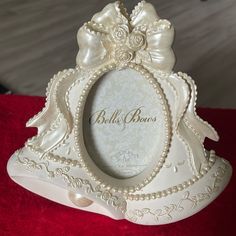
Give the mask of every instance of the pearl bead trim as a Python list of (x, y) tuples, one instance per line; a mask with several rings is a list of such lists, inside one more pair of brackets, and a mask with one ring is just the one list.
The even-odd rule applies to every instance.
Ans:
[[(197, 91), (197, 87), (194, 80), (189, 76), (186, 73), (178, 72), (177, 75), (184, 79), (189, 84), (193, 86), (194, 90), (195, 91), (191, 91), (194, 93), (194, 106), (193, 113), (196, 119), (197, 119), (201, 122), (208, 126), (214, 133), (217, 140), (219, 138), (217, 133), (215, 129), (206, 121), (205, 121), (197, 115), (196, 108), (196, 101), (198, 92)], [(199, 139), (199, 135), (197, 131), (193, 131), (193, 132)], [(185, 118), (185, 122), (187, 126), (191, 123), (187, 122), (189, 123), (186, 123), (186, 119)], [(191, 129), (194, 127), (188, 127)], [(201, 138), (200, 139), (201, 141)]]
[[(50, 152), (49, 152), (47, 153), (46, 153), (45, 158), (50, 161), (61, 164), (65, 164), (65, 165), (73, 167), (80, 167), (81, 169), (81, 165), (80, 161), (74, 159), (62, 157), (58, 155), (56, 155)], [(38, 154), (40, 156), (45, 153), (45, 152), (42, 151), (37, 148), (34, 147), (30, 145), (26, 145), (30, 150), (36, 154)]]
[(188, 188), (189, 187), (206, 175), (214, 164), (216, 159), (215, 154), (215, 153), (212, 149), (210, 152), (210, 156), (208, 161), (208, 165), (207, 165), (202, 169), (198, 175), (195, 175), (191, 178), (184, 182), (175, 186), (173, 186), (164, 190), (146, 194), (126, 194), (124, 195), (125, 199), (133, 201), (137, 201), (152, 200), (165, 197), (174, 193), (176, 193)]
[(63, 164), (74, 167), (78, 166), (81, 167), (81, 165), (79, 161), (74, 159), (67, 158), (52, 154), (53, 153), (48, 153), (47, 155), (47, 159), (53, 161), (53, 162), (57, 162)]
[[(26, 145), (32, 145), (29, 143), (32, 143), (39, 138), (44, 136), (58, 127), (60, 122), (63, 117), (63, 113), (60, 108), (57, 101), (58, 95), (59, 97), (58, 91), (63, 81), (70, 76), (75, 74), (78, 70), (74, 69), (67, 69), (69, 70), (64, 70), (60, 72), (53, 76), (48, 85), (46, 95), (46, 102), (45, 106), (42, 111), (41, 111), (36, 115), (30, 119), (29, 119), (28, 123), (33, 121), (41, 116), (49, 107), (50, 102), (53, 102), (54, 106), (60, 116), (53, 122), (52, 123), (49, 129), (39, 134), (39, 133), (31, 138), (26, 142)], [(62, 144), (68, 137), (68, 133), (63, 140), (59, 143), (52, 147), (53, 151), (59, 148)], [(50, 95), (52, 84), (56, 81), (54, 92)], [(68, 105), (67, 98), (65, 98), (65, 104)], [(64, 121), (67, 122), (66, 120)]]
[[(137, 201), (152, 200), (161, 198), (166, 197), (171, 194), (176, 193), (188, 188), (189, 187), (206, 175), (211, 169), (214, 164), (216, 159), (215, 155), (215, 151), (211, 150), (210, 152), (210, 156), (208, 161), (208, 165), (207, 165), (202, 169), (198, 175), (194, 175), (193, 177), (182, 183), (175, 186), (170, 187), (164, 190), (146, 194), (128, 194), (126, 190), (123, 195), (126, 200), (134, 201)], [(82, 167), (81, 163), (77, 160), (75, 160), (68, 158), (58, 156), (51, 153), (48, 153), (46, 157), (49, 161), (52, 161), (58, 163), (67, 165), (73, 167)], [(41, 154), (43, 152), (41, 151), (37, 150), (31, 146), (27, 146), (29, 149), (35, 153)], [(101, 187), (105, 187), (107, 186), (103, 186)], [(111, 189), (106, 188), (109, 190)]]
[(77, 108), (76, 108), (74, 129), (75, 143), (75, 148), (81, 161), (82, 167), (92, 179), (103, 187), (110, 190), (114, 192), (125, 193), (131, 193), (141, 189), (152, 181), (155, 176), (159, 173), (164, 163), (169, 151), (172, 135), (172, 124), (170, 108), (168, 102), (164, 93), (160, 85), (155, 77), (146, 69), (141, 65), (133, 63), (128, 63), (122, 68), (130, 68), (135, 70), (141, 74), (154, 88), (158, 97), (161, 101), (160, 102), (165, 119), (164, 120), (165, 124), (164, 128), (165, 130), (165, 138), (164, 147), (158, 163), (148, 176), (149, 177), (144, 178), (140, 183), (129, 186), (121, 187), (123, 186), (113, 186), (107, 182), (101, 179), (94, 173), (86, 162), (84, 155), (81, 150), (86, 149), (83, 143), (79, 138), (79, 134), (83, 134), (81, 127), (82, 115), (86, 100), (90, 90), (93, 85), (101, 76), (117, 67), (115, 63), (104, 66), (99, 69), (89, 78), (87, 83), (82, 91), (79, 99)]

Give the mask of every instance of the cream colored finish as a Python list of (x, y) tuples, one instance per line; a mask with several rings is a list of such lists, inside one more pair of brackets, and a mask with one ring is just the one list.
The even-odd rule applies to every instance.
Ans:
[(13, 180), (29, 190), (54, 201), (76, 208), (106, 215), (116, 219), (126, 219), (139, 224), (155, 225), (171, 223), (193, 215), (206, 206), (220, 194), (229, 181), (232, 172), (230, 164), (222, 158), (217, 157), (213, 151), (208, 152), (203, 146), (204, 137), (217, 141), (219, 137), (213, 127), (198, 117), (195, 111), (196, 99), (196, 87), (191, 77), (183, 73), (176, 73), (172, 71), (175, 60), (171, 46), (173, 39), (173, 27), (169, 21), (160, 19), (152, 5), (142, 0), (128, 17), (125, 9), (119, 2), (111, 3), (80, 28), (78, 34), (79, 49), (76, 68), (59, 72), (49, 83), (45, 108), (26, 123), (28, 127), (38, 127), (38, 134), (26, 142), (25, 147), (15, 153), (8, 162), (8, 173)]

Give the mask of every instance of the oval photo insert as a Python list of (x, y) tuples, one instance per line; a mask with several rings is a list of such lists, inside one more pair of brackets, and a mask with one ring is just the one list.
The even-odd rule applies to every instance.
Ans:
[(89, 92), (84, 109), (83, 120), (83, 134), (85, 147), (90, 157), (99, 169), (111, 176), (120, 179), (133, 177), (141, 173), (148, 167), (155, 168), (154, 164), (157, 158), (159, 159), (162, 153), (164, 145), (165, 127), (164, 116), (161, 103), (162, 101), (153, 86), (138, 71), (128, 68), (125, 69), (109, 71), (97, 80)]

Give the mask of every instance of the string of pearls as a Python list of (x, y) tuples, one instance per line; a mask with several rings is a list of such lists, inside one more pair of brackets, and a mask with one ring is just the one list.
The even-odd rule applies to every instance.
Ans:
[(158, 198), (162, 198), (172, 194), (175, 193), (179, 192), (189, 187), (199, 180), (205, 175), (206, 175), (211, 168), (214, 164), (216, 159), (215, 154), (215, 153), (212, 149), (210, 152), (210, 156), (208, 162), (208, 164), (202, 169), (198, 175), (194, 175), (193, 177), (186, 181), (185, 181), (182, 183), (175, 186), (173, 186), (164, 190), (146, 194), (128, 194), (124, 195), (125, 199), (131, 200), (131, 201), (135, 200), (135, 201), (153, 200)]
[(45, 154), (44, 157), (48, 160), (57, 163), (64, 164), (68, 166), (74, 167), (78, 167), (81, 168), (81, 164), (79, 160), (63, 157), (54, 154), (50, 152), (46, 153), (41, 150), (40, 149), (35, 147), (31, 145), (26, 145), (31, 151), (40, 156), (43, 154)]
[[(138, 201), (139, 200), (148, 200), (165, 197), (169, 195), (183, 190), (187, 188), (203, 177), (211, 168), (215, 162), (215, 152), (211, 150), (208, 165), (203, 168), (199, 174), (194, 176), (188, 180), (180, 184), (161, 191), (145, 194), (132, 194), (145, 186), (152, 181), (154, 177), (158, 174), (162, 167), (165, 161), (168, 152), (171, 139), (171, 119), (168, 105), (166, 101), (165, 96), (162, 90), (156, 80), (151, 73), (142, 66), (133, 63), (129, 63), (125, 66), (135, 70), (143, 75), (145, 79), (147, 79), (156, 91), (157, 95), (159, 96), (165, 117), (166, 140), (164, 148), (161, 156), (157, 165), (149, 177), (145, 178), (142, 182), (134, 186), (124, 187), (112, 186), (108, 184), (103, 180), (99, 179), (90, 169), (85, 161), (81, 152), (81, 143), (78, 137), (79, 132), (80, 128), (80, 114), (86, 100), (86, 96), (94, 83), (105, 73), (117, 67), (115, 64), (111, 64), (104, 67), (96, 72), (88, 81), (80, 97), (76, 111), (75, 120), (75, 127), (74, 131), (76, 142), (76, 149), (78, 153), (79, 160), (68, 158), (62, 157), (58, 155), (51, 153), (46, 153), (45, 157), (47, 160), (73, 167), (81, 167), (85, 169), (89, 176), (98, 183), (102, 187), (115, 192), (123, 193), (123, 195), (126, 199)], [(29, 145), (27, 145), (32, 151), (39, 154), (43, 154), (44, 152), (36, 147)]]
[(94, 83), (103, 75), (108, 72), (116, 68), (116, 64), (115, 63), (104, 66), (96, 71), (92, 77), (88, 79), (88, 81), (81, 93), (76, 110), (75, 117), (74, 131), (75, 141), (75, 148), (77, 152), (78, 157), (81, 161), (82, 167), (93, 180), (104, 188), (105, 188), (114, 192), (125, 193), (132, 193), (142, 188), (152, 181), (155, 176), (159, 173), (165, 162), (170, 146), (172, 135), (172, 123), (169, 105), (167, 101), (166, 97), (162, 89), (157, 81), (153, 75), (146, 69), (143, 66), (130, 62), (126, 64), (125, 63), (124, 68), (130, 68), (135, 70), (141, 74), (153, 87), (155, 90), (157, 95), (160, 100), (160, 104), (162, 107), (162, 111), (165, 118), (164, 119), (165, 139), (162, 152), (158, 161), (156, 165), (150, 173), (138, 183), (131, 186), (120, 186), (123, 184), (120, 182), (119, 186), (115, 186), (114, 183), (109, 183), (109, 180), (105, 180), (100, 178), (95, 172), (91, 170), (91, 167), (87, 164), (85, 156), (82, 150), (86, 150), (85, 146), (83, 142), (81, 142), (81, 137), (78, 135), (83, 133), (81, 124), (83, 116), (83, 109), (89, 92)]
[[(151, 193), (143, 194), (134, 194), (124, 193), (123, 195), (126, 200), (137, 201), (152, 200), (161, 198), (165, 197), (174, 193), (176, 193), (188, 188), (189, 187), (195, 183), (207, 174), (214, 164), (216, 160), (215, 151), (211, 150), (210, 152), (210, 156), (208, 162), (208, 164), (202, 169), (198, 175), (194, 175), (193, 177), (186, 181), (182, 183), (175, 186), (170, 187), (164, 190), (159, 191)], [(48, 153), (46, 156), (47, 159), (56, 163), (64, 164), (73, 167), (78, 167), (76, 166), (82, 167), (81, 163), (77, 160), (75, 160), (68, 158), (58, 156), (51, 153)], [(27, 146), (29, 149), (35, 153), (42, 153), (42, 151), (37, 150), (31, 146)], [(100, 187), (106, 187), (104, 186), (100, 185), (102, 186)]]

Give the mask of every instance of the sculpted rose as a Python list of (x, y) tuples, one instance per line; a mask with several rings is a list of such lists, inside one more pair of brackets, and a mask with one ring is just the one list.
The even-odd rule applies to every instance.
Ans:
[(140, 49), (145, 47), (146, 44), (145, 37), (141, 32), (137, 31), (133, 31), (129, 36), (129, 44), (130, 48), (131, 48), (135, 51), (140, 50)]
[(127, 25), (125, 25), (119, 24), (121, 25), (116, 25), (112, 30), (111, 34), (112, 38), (116, 43), (120, 44), (124, 44), (126, 41), (129, 33), (129, 29), (128, 29)]
[(127, 48), (117, 48), (115, 52), (115, 60), (120, 64), (125, 64), (129, 62), (133, 59), (134, 54), (133, 51)]

